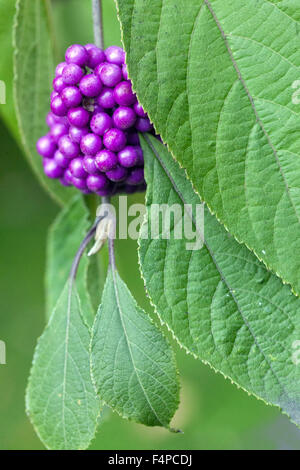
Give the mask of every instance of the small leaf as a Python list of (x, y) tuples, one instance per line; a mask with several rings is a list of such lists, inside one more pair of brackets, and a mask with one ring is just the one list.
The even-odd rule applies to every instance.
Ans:
[(79, 297), (75, 285), (71, 288), (67, 282), (48, 325), (38, 342), (35, 353), (26, 396), (26, 404), (27, 412), (40, 438), (48, 449), (84, 449), (88, 447), (95, 434), (100, 407), (100, 403), (91, 380), (89, 352), (90, 332), (82, 317)]
[[(174, 238), (174, 225), (171, 230), (170, 239), (163, 239), (160, 230), (158, 239), (151, 239), (151, 204), (178, 205), (182, 207), (182, 214), (188, 215), (191, 220), (195, 234), (202, 230), (194, 216), (197, 207), (201, 202), (181, 169), (164, 146), (151, 136), (142, 138), (145, 161), (147, 188), (147, 206), (148, 222), (143, 225), (139, 242), (140, 265), (148, 292), (162, 323), (167, 325), (179, 343), (188, 351), (250, 393), (270, 404), (279, 406), (296, 424), (300, 426), (300, 370), (296, 356), (299, 352), (300, 326), (300, 300), (291, 293), (289, 287), (282, 284), (279, 278), (267, 271), (264, 265), (244, 246), (235, 241), (205, 207), (204, 230), (204, 245), (202, 249), (189, 251), (185, 247), (191, 240)], [(192, 204), (192, 210), (184, 212), (184, 204)]]
[(50, 4), (48, 0), (17, 0), (17, 7), (14, 30), (14, 74), (15, 78), (14, 85), (16, 111), (22, 140), (25, 149), (25, 153), (33, 169), (43, 185), (58, 202), (65, 203), (75, 194), (75, 190), (62, 186), (59, 181), (50, 179), (44, 174), (41, 157), (37, 154), (35, 145), (39, 137), (46, 134), (47, 130), (45, 119), (49, 109), (51, 86), (54, 75), (53, 40), (51, 36), (50, 17)]
[(92, 332), (91, 351), (92, 373), (100, 398), (123, 417), (150, 426), (158, 425), (168, 427), (171, 419), (178, 405), (179, 388), (173, 351), (159, 330), (142, 309), (138, 307), (127, 287), (116, 272), (109, 268), (108, 274), (102, 298), (102, 303), (97, 314)]
[[(86, 207), (82, 195), (76, 195), (64, 209), (59, 214), (53, 224), (49, 232), (47, 247), (46, 291), (47, 309), (47, 318), (49, 319), (58, 298), (68, 278), (73, 260), (81, 242), (90, 227), (89, 213)], [(89, 259), (85, 254), (81, 260), (78, 271), (77, 282), (77, 287), (82, 307), (83, 316), (91, 327), (94, 319), (94, 314), (91, 302), (87, 290), (87, 275)]]
[(140, 101), (148, 113), (156, 129), (174, 156), (185, 169), (195, 188), (210, 209), (235, 237), (253, 250), (259, 258), (300, 294), (300, 257), (294, 255), (300, 251), (300, 128), (299, 83), (300, 75), (299, 31), (299, 11), (294, 0), (159, 0), (117, 0), (130, 76)]

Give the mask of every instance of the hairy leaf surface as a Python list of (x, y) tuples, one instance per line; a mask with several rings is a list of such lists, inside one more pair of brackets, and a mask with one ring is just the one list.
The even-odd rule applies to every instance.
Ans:
[(171, 152), (186, 171), (194, 186), (210, 209), (238, 240), (244, 242), (271, 268), (300, 293), (300, 257), (295, 255), (300, 249), (300, 91), (299, 13), (293, 0), (278, 1), (262, 0), (150, 0), (117, 0), (130, 74), (139, 98)]
[(292, 294), (288, 286), (282, 284), (279, 278), (267, 271), (265, 267), (245, 246), (238, 243), (206, 208), (204, 222), (204, 245), (202, 249), (191, 251), (186, 249), (187, 238), (174, 239), (174, 223), (172, 227), (170, 239), (163, 239), (161, 231), (157, 239), (151, 239), (151, 204), (185, 205), (190, 203), (193, 209), (187, 215), (191, 214), (195, 232), (200, 232), (200, 228), (195, 219), (195, 207), (201, 202), (186, 177), (165, 147), (151, 136), (142, 140), (146, 166), (148, 223), (144, 223), (139, 241), (140, 265), (149, 295), (162, 322), (168, 326), (179, 343), (189, 352), (229, 378), (239, 386), (270, 404), (277, 405), (296, 423), (300, 426), (300, 370), (299, 366), (300, 312), (300, 300)]
[(175, 362), (173, 352), (162, 333), (152, 322), (145, 312), (138, 307), (129, 290), (116, 271), (110, 268), (108, 274), (102, 297), (102, 301), (93, 327), (91, 349), (92, 373), (100, 398), (123, 417), (150, 426), (161, 426), (168, 427), (171, 419), (178, 406), (179, 387)]
[(18, 0), (14, 31), (14, 80), (15, 102), (18, 121), (22, 140), (28, 160), (42, 184), (58, 202), (65, 203), (74, 195), (75, 190), (62, 186), (59, 181), (50, 179), (43, 173), (42, 158), (37, 153), (35, 145), (38, 138), (47, 133), (47, 127), (45, 123), (46, 116), (49, 111), (51, 86), (54, 77), (53, 36), (51, 30), (50, 5), (49, 0)]
[(48, 324), (37, 345), (27, 391), (26, 402), (28, 414), (40, 438), (47, 448), (54, 449), (86, 449), (95, 434), (100, 407), (100, 403), (91, 380), (89, 351), (90, 335), (89, 329), (86, 325), (82, 315), (79, 297), (75, 285), (70, 288), (69, 282), (67, 282)]

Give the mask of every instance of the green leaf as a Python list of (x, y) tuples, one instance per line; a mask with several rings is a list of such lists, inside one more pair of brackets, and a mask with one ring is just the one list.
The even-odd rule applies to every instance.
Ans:
[(39, 437), (48, 449), (86, 449), (89, 445), (95, 434), (98, 416), (100, 412), (100, 403), (91, 380), (89, 352), (90, 332), (83, 319), (81, 309), (79, 297), (75, 285), (72, 286), (67, 282), (47, 327), (39, 340), (35, 353), (26, 396), (26, 404), (27, 412)]
[(189, 251), (186, 247), (187, 239), (174, 239), (174, 223), (170, 239), (163, 239), (160, 231), (158, 239), (151, 239), (151, 204), (179, 204), (184, 210), (184, 204), (191, 204), (193, 209), (184, 211), (193, 223), (194, 231), (202, 232), (195, 216), (196, 207), (201, 202), (184, 173), (164, 146), (152, 137), (146, 137), (142, 142), (145, 157), (147, 188), (147, 206), (148, 222), (143, 225), (139, 242), (140, 266), (148, 292), (162, 323), (166, 324), (180, 344), (188, 351), (250, 393), (270, 404), (279, 406), (296, 424), (300, 426), (300, 370), (298, 362), (300, 331), (300, 299), (293, 295), (288, 286), (282, 284), (276, 276), (266, 270), (265, 266), (243, 245), (239, 244), (205, 208), (204, 227), (204, 245), (202, 249)]
[(256, 255), (300, 293), (300, 258), (294, 254), (300, 252), (300, 117), (299, 92), (300, 86), (299, 13), (294, 0), (277, 1), (263, 0), (177, 0), (117, 0), (130, 74), (140, 101), (174, 156), (185, 169), (195, 188), (210, 209), (235, 237), (255, 251)]
[[(68, 278), (74, 257), (79, 247), (91, 224), (88, 211), (81, 195), (76, 195), (70, 202), (59, 214), (53, 224), (49, 232), (47, 248), (46, 287), (47, 319), (49, 319), (58, 298)], [(90, 298), (87, 289), (87, 282), (89, 259), (86, 255), (83, 255), (78, 270), (77, 283), (77, 287), (82, 307), (83, 315), (88, 324), (91, 326), (94, 319), (94, 314)]]
[(75, 194), (75, 190), (61, 185), (59, 181), (50, 179), (44, 174), (41, 157), (37, 154), (35, 145), (38, 138), (47, 133), (45, 119), (49, 109), (51, 86), (54, 75), (53, 40), (51, 34), (50, 4), (48, 0), (43, 1), (37, 0), (18, 0), (14, 31), (14, 87), (16, 111), (22, 140), (26, 155), (33, 169), (43, 185), (60, 204), (65, 203)]
[(159, 330), (142, 309), (138, 307), (129, 290), (116, 271), (109, 268), (108, 274), (102, 298), (102, 302), (96, 317), (92, 333), (91, 350), (92, 375), (101, 399), (123, 417), (150, 426), (161, 426), (168, 427), (171, 419), (178, 406), (179, 385), (173, 351)]

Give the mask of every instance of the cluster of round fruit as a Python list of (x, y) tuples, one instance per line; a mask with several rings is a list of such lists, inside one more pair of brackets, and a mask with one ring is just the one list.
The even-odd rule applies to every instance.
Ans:
[(57, 66), (51, 96), (50, 111), (46, 120), (49, 127), (49, 133), (37, 141), (37, 151), (43, 158), (44, 173), (50, 178), (58, 178), (63, 185), (76, 187), (84, 193), (93, 192), (101, 196), (109, 196), (120, 192), (129, 193), (145, 190), (143, 153), (139, 141), (138, 132), (153, 132), (153, 128), (147, 116), (132, 90), (125, 62), (125, 54), (122, 48), (113, 45), (104, 51), (92, 44), (84, 46), (75, 44), (66, 50), (65, 61)]

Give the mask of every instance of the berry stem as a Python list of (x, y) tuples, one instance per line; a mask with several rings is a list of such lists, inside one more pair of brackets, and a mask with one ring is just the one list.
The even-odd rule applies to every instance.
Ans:
[(103, 27), (102, 16), (102, 1), (100, 0), (92, 0), (92, 13), (93, 17), (94, 33), (94, 41), (97, 47), (101, 49), (105, 48), (104, 47)]
[(72, 285), (76, 277), (77, 272), (81, 258), (90, 241), (91, 241), (96, 231), (98, 225), (100, 221), (106, 217), (106, 213), (100, 217), (97, 217), (94, 223), (86, 235), (81, 243), (73, 261), (69, 276), (70, 281), (70, 285)]

